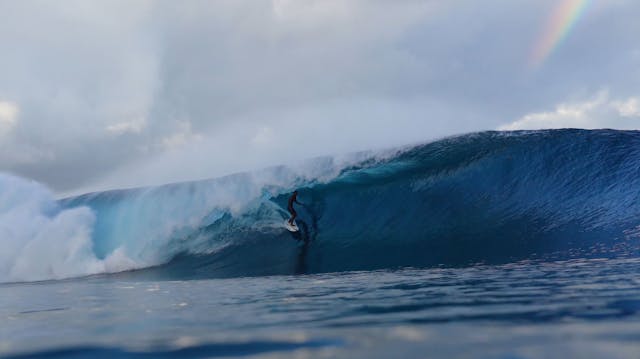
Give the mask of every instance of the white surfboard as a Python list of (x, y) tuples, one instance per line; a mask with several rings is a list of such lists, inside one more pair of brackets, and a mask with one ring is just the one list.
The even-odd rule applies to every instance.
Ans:
[(298, 232), (299, 230), (299, 229), (295, 221), (294, 220), (293, 225), (289, 224), (288, 219), (284, 221), (284, 224), (286, 229), (290, 231), (291, 232)]

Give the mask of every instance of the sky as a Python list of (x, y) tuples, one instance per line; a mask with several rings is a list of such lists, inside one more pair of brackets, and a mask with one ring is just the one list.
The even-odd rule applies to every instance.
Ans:
[(475, 131), (576, 127), (632, 129), (640, 128), (640, 2), (633, 0), (264, 0), (170, 1), (122, 0), (100, 1), (66, 0), (58, 1), (0, 1), (0, 170), (42, 182), (59, 195), (207, 178), (320, 156), (418, 143)]

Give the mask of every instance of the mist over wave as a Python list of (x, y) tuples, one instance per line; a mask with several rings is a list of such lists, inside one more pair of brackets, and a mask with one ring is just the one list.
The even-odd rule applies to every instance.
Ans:
[[(209, 180), (127, 190), (101, 192), (55, 201), (46, 189), (35, 183), (4, 175), (0, 177), (0, 230), (2, 234), (0, 282), (61, 278), (150, 267), (145, 273), (180, 279), (217, 276), (263, 275), (446, 265), (583, 256), (638, 255), (640, 132), (601, 130), (558, 130), (521, 132), (486, 132), (461, 136), (391, 152), (320, 158), (295, 166), (281, 166)], [(300, 189), (300, 234), (291, 234), (283, 228), (287, 196), (295, 189)]]

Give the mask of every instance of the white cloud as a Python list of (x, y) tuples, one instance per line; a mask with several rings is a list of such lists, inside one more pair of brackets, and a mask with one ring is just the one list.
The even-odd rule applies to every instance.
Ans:
[(37, 146), (19, 141), (15, 136), (11, 136), (16, 129), (18, 124), (20, 109), (18, 105), (12, 102), (6, 101), (0, 101), (0, 163), (11, 163), (19, 165), (28, 165), (40, 163), (46, 161), (51, 161), (55, 159), (55, 154), (49, 149), (44, 146)]
[(625, 101), (618, 101), (611, 104), (617, 109), (621, 116), (628, 117), (640, 117), (640, 98), (633, 97)]
[(161, 139), (160, 143), (162, 148), (166, 150), (173, 150), (195, 141), (196, 142), (202, 140), (202, 135), (198, 133), (194, 133), (191, 123), (188, 121), (182, 120), (184, 121), (178, 121), (177, 126), (178, 127), (177, 131), (172, 134)]
[(267, 126), (260, 128), (255, 135), (251, 140), (251, 143), (255, 146), (265, 146), (271, 144), (274, 140), (274, 133), (273, 129)]
[(528, 114), (513, 122), (500, 126), (498, 130), (525, 130), (571, 128), (580, 128), (591, 129), (602, 128), (625, 129), (635, 129), (640, 128), (640, 97), (632, 97), (621, 100), (611, 100), (607, 92), (601, 92), (590, 100), (582, 102), (559, 104), (554, 111)]
[(138, 117), (132, 119), (128, 121), (121, 122), (107, 126), (106, 129), (109, 132), (116, 135), (120, 135), (126, 133), (132, 133), (137, 134), (143, 131), (147, 124), (145, 117)]
[(316, 0), (302, 2), (295, 0), (272, 0), (272, 7), (277, 19), (282, 20), (305, 22), (329, 18), (333, 18), (346, 16), (348, 9), (348, 2), (340, 1), (324, 0), (320, 1)]
[(0, 137), (4, 136), (14, 128), (17, 123), (17, 116), (19, 112), (18, 106), (16, 104), (6, 101), (0, 101)]

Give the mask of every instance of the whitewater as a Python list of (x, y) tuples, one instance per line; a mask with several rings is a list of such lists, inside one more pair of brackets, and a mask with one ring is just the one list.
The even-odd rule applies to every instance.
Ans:
[[(361, 153), (349, 156), (317, 158), (294, 166), (282, 166), (209, 180), (147, 188), (98, 192), (57, 201), (43, 185), (7, 175), (0, 176), (0, 232), (4, 238), (0, 260), (0, 282), (47, 280), (152, 267), (179, 260), (182, 272), (204, 260), (211, 265), (197, 270), (211, 276), (293, 274), (296, 266), (292, 265), (288, 249), (280, 245), (295, 236), (282, 229), (286, 197), (297, 188), (304, 202), (299, 221), (304, 230), (296, 239), (313, 242), (314, 250), (307, 259), (305, 272), (320, 272), (496, 262), (552, 256), (631, 253), (637, 246), (640, 152), (640, 137), (636, 132), (567, 130), (563, 131), (479, 133), (391, 151)], [(262, 256), (260, 266), (250, 267), (256, 256)], [(218, 269), (216, 263), (225, 262), (224, 270)]]

